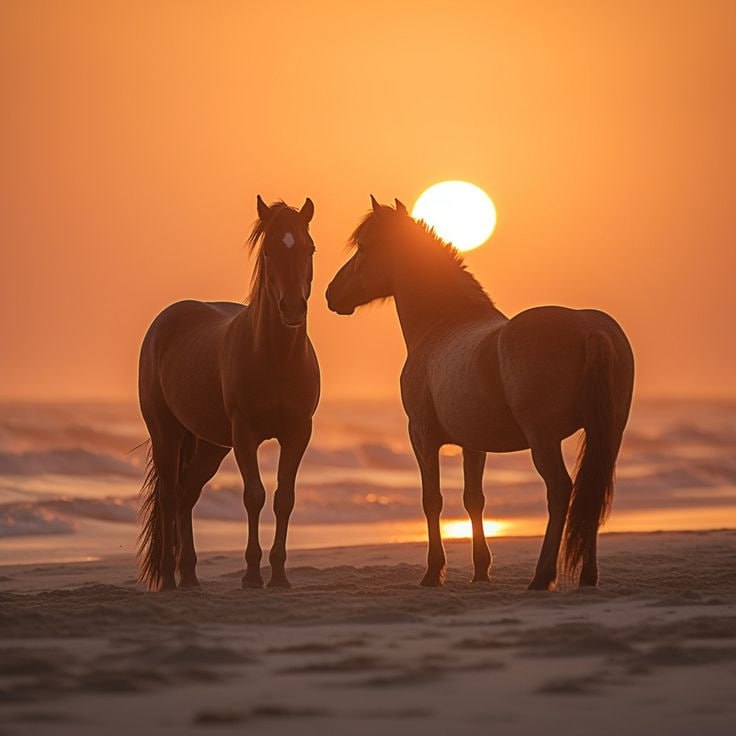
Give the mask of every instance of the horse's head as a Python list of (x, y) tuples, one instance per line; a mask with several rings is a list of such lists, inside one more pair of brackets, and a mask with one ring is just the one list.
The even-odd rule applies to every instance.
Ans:
[(355, 247), (355, 253), (337, 273), (327, 288), (326, 295), (328, 306), (331, 310), (339, 314), (352, 314), (357, 307), (378, 299), (393, 296), (392, 269), (395, 254), (391, 244), (396, 238), (397, 233), (409, 219), (407, 209), (399, 200), (395, 200), (396, 208), (379, 204), (371, 194), (372, 209), (351, 236), (351, 242)]
[(262, 238), (262, 242), (254, 275), (254, 290), (265, 288), (278, 309), (281, 320), (287, 326), (296, 327), (305, 323), (307, 312), (307, 301), (311, 292), (313, 272), (312, 258), (315, 248), (309, 232), (309, 225), (314, 213), (314, 205), (308, 197), (301, 209), (297, 210), (280, 201), (268, 206), (259, 195), (257, 199), (258, 218), (249, 242), (254, 245)]

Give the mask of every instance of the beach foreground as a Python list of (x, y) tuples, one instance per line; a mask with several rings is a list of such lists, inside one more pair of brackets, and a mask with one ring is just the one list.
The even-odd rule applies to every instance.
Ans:
[(150, 594), (135, 583), (134, 561), (125, 555), (87, 563), (0, 567), (0, 691), (3, 734), (184, 733), (368, 733), (445, 734), (453, 728), (462, 733), (732, 733), (736, 719), (736, 531), (686, 533), (612, 534), (601, 537), (602, 585), (595, 591), (526, 592), (540, 540), (529, 538), (494, 539), (493, 584), (470, 585), (469, 541), (448, 542), (449, 578), (443, 589), (422, 589), (417, 584), (423, 571), (424, 545), (412, 544), (296, 551), (288, 559), (293, 590), (240, 590), (241, 553), (200, 555), (201, 590)]

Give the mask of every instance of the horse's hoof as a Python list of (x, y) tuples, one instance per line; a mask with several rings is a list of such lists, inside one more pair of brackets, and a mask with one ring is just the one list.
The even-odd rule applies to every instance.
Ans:
[(443, 585), (445, 577), (444, 572), (430, 572), (428, 571), (420, 582), (420, 586), (427, 587), (439, 587)]
[(252, 576), (250, 577), (246, 575), (242, 578), (241, 583), (242, 589), (257, 589), (262, 588), (264, 584), (263, 580), (259, 575), (258, 577)]
[(598, 576), (597, 572), (593, 574), (581, 574), (579, 582), (579, 587), (588, 589), (597, 587), (598, 583)]
[(179, 589), (183, 590), (200, 588), (200, 581), (196, 578), (189, 579), (182, 579), (179, 584)]
[(527, 590), (534, 591), (549, 591), (553, 581), (541, 580), (533, 579), (527, 587)]
[(490, 576), (487, 574), (475, 574), (471, 581), (470, 580), (471, 584), (480, 583), (486, 583), (490, 584), (491, 582)]
[(596, 579), (595, 581), (589, 580), (591, 581), (581, 579), (579, 583), (579, 589), (584, 590), (596, 590), (598, 587), (598, 583)]
[(176, 590), (177, 586), (175, 578), (162, 578), (159, 584), (158, 589), (159, 592), (167, 591), (172, 590)]
[(272, 588), (285, 588), (287, 589), (292, 587), (288, 579), (284, 576), (280, 576), (276, 577), (272, 577), (268, 582), (267, 587)]

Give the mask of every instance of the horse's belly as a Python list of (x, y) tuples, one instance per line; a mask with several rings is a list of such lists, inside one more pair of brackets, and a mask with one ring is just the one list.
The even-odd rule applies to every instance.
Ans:
[(232, 438), (231, 423), (223, 408), (217, 406), (217, 400), (213, 398), (210, 402), (197, 403), (190, 401), (176, 403), (177, 418), (195, 436), (210, 443), (224, 447), (232, 447)]
[(491, 401), (479, 401), (478, 396), (471, 392), (467, 393), (459, 392), (442, 401), (440, 406), (435, 405), (435, 410), (447, 443), (461, 446), (465, 448), (490, 452), (509, 452), (527, 449), (528, 445), (526, 438), (506, 406), (500, 403)]

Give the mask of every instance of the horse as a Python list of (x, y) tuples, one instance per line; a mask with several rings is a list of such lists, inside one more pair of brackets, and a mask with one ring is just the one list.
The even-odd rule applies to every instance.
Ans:
[[(442, 504), (439, 469), (439, 450), (444, 443), (462, 447), (464, 475), (463, 502), (472, 524), (473, 582), (488, 582), (492, 558), (483, 530), (483, 476), (487, 452), (504, 453), (530, 449), (534, 465), (546, 485), (548, 521), (536, 569), (528, 589), (549, 590), (555, 583), (562, 544), (562, 570), (585, 587), (598, 585), (597, 535), (611, 508), (615, 466), (633, 397), (634, 358), (625, 333), (613, 318), (599, 310), (544, 306), (528, 309), (509, 319), (496, 306), (466, 266), (460, 254), (423, 222), (413, 220), (399, 199), (393, 207), (380, 204), (371, 196), (372, 207), (349, 238), (355, 252), (330, 282), (325, 295), (330, 310), (346, 316), (373, 300), (393, 297), (407, 351), (400, 381), (402, 402), (407, 415), (409, 436), (420, 470), (423, 508), (428, 528), (427, 570), (420, 584), (434, 587), (443, 584), (447, 565), (439, 527)], [(563, 460), (561, 441), (583, 428), (584, 432), (573, 482)]]
[(257, 196), (257, 218), (248, 241), (256, 257), (248, 303), (180, 301), (164, 309), (151, 324), (141, 346), (139, 368), (139, 397), (141, 411), (150, 436), (148, 472), (141, 491), (142, 530), (138, 541), (139, 578), (151, 591), (176, 588), (176, 571), (181, 589), (198, 586), (191, 514), (205, 484), (213, 477), (231, 447), (244, 482), (243, 500), (249, 523), (242, 588), (262, 587), (259, 517), (267, 496), (259, 473), (257, 450), (262, 441), (274, 438), (281, 444), (273, 505), (276, 521), (274, 540), (269, 556), (271, 571), (269, 586), (290, 587), (285, 569), (288, 522), (294, 505), (296, 475), (312, 432), (312, 418), (319, 401), (320, 373), (315, 351), (306, 332), (307, 303), (311, 290), (315, 246), (308, 229), (315, 210), (309, 197), (299, 211), (280, 201), (268, 205)]

